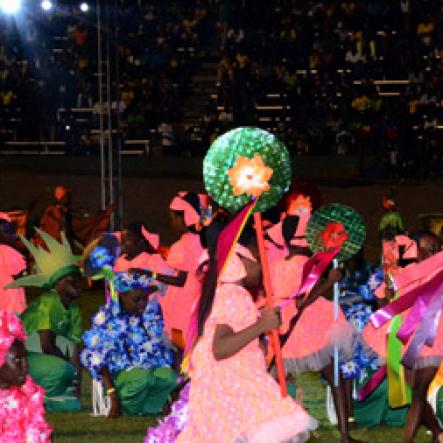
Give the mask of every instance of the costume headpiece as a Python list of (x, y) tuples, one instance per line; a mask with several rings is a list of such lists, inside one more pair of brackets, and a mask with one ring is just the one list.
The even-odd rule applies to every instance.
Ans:
[(113, 282), (115, 289), (118, 293), (125, 293), (130, 291), (134, 289), (141, 289), (146, 290), (153, 286), (154, 280), (150, 278), (145, 275), (141, 275), (136, 273), (120, 272), (115, 274)]
[(45, 243), (47, 249), (42, 248), (33, 244), (24, 237), (20, 237), (22, 241), (34, 258), (36, 265), (37, 273), (28, 276), (22, 277), (7, 285), (8, 288), (15, 288), (25, 286), (29, 286), (44, 287), (48, 289), (53, 288), (55, 283), (62, 278), (72, 273), (80, 272), (76, 257), (73, 254), (69, 243), (63, 231), (61, 234), (61, 242), (59, 242), (44, 231), (36, 228), (36, 231)]
[(287, 212), (282, 214), (282, 218), (279, 223), (275, 224), (266, 231), (267, 233), (274, 243), (280, 246), (285, 246), (285, 242), (283, 234), (283, 229), (284, 221), (287, 216), (294, 216), (298, 217), (298, 223), (293, 236), (290, 242), (291, 245), (305, 247), (309, 246), (306, 239), (306, 230), (308, 222), (312, 212), (312, 205), (309, 197), (300, 194), (290, 202), (288, 206)]
[(293, 201), (297, 199), (297, 197), (301, 195), (310, 199), (312, 210), (313, 211), (317, 210), (322, 204), (323, 198), (321, 192), (317, 186), (312, 182), (308, 180), (297, 178), (295, 178), (292, 183), (288, 192), (284, 196), (279, 206), (282, 212), (286, 212), (291, 205)]
[(9, 216), (10, 215), (4, 212), (0, 212), (0, 220), (3, 220), (7, 222), (11, 223), (12, 221), (11, 217)]
[(85, 261), (83, 267), (86, 275), (94, 280), (104, 279), (109, 283), (110, 295), (112, 299), (116, 300), (119, 293), (124, 293), (134, 289), (147, 289), (154, 284), (154, 280), (146, 276), (135, 273), (123, 272), (114, 273), (113, 268), (120, 251), (117, 241), (114, 235), (108, 235), (103, 240), (101, 244), (92, 249)]
[[(144, 225), (142, 225), (141, 228), (141, 233), (144, 239), (157, 251), (160, 246), (160, 237), (158, 234), (150, 232), (146, 229)], [(119, 242), (121, 242), (122, 232), (123, 231), (115, 231), (112, 233)]]
[(26, 339), (26, 335), (25, 330), (21, 321), (18, 317), (13, 314), (6, 311), (0, 311), (0, 365), (1, 367), (4, 363), (9, 350), (15, 340), (23, 341)]
[(394, 199), (383, 196), (382, 205), (383, 209), (387, 210), (391, 210), (395, 209), (395, 203)]
[(177, 211), (182, 211), (184, 214), (184, 222), (186, 226), (199, 226), (202, 222), (202, 215), (206, 215), (206, 211), (209, 209), (209, 196), (206, 194), (195, 194), (198, 199), (198, 208), (189, 202), (186, 198), (190, 193), (183, 191), (181, 191), (174, 197), (170, 204), (169, 209)]
[(71, 190), (67, 187), (62, 185), (58, 185), (55, 189), (54, 194), (55, 199), (59, 202), (60, 201), (67, 195), (71, 193)]

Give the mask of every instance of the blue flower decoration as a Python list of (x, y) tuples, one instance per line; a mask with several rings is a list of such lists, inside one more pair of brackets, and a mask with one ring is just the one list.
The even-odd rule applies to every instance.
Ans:
[(353, 361), (355, 360), (351, 360), (341, 365), (341, 370), (344, 377), (345, 378), (356, 378), (359, 374), (359, 369), (358, 365)]
[(371, 274), (368, 280), (368, 285), (370, 290), (374, 291), (383, 283), (384, 279), (384, 273), (382, 269), (381, 268), (377, 268), (374, 272), (375, 273)]
[(102, 330), (98, 328), (84, 332), (83, 338), (85, 345), (85, 346), (92, 350), (93, 349), (99, 349), (102, 347), (101, 340), (102, 342), (103, 335)]
[(358, 286), (358, 291), (362, 298), (367, 301), (371, 301), (376, 300), (375, 291), (380, 287), (384, 280), (384, 273), (382, 269), (378, 268), (369, 276), (368, 281), (364, 284)]
[(94, 268), (102, 268), (106, 266), (113, 267), (116, 258), (112, 255), (108, 249), (102, 246), (98, 246), (90, 253), (89, 258)]
[[(347, 294), (359, 295), (361, 297), (356, 297), (353, 305), (342, 305), (343, 312), (347, 320), (361, 333), (367, 324), (372, 313), (372, 306), (367, 302), (372, 302), (375, 298), (375, 291), (382, 283), (384, 279), (384, 275), (382, 269), (376, 269), (373, 273), (369, 275), (366, 283), (362, 283), (360, 279), (353, 279), (353, 282), (358, 284), (352, 285), (352, 281), (347, 281), (343, 288)], [(371, 352), (367, 353), (363, 348), (361, 342), (357, 341), (354, 346), (354, 352), (352, 361), (340, 361), (340, 367), (344, 378), (349, 378), (362, 380), (367, 372), (367, 368), (377, 369), (378, 365), (378, 357)]]
[(153, 286), (155, 281), (145, 275), (135, 274), (137, 273), (120, 272), (115, 275), (114, 281), (114, 285), (117, 292), (122, 293), (128, 292), (134, 289), (143, 289), (145, 290)]
[(95, 326), (100, 327), (106, 323), (107, 323), (108, 317), (107, 312), (102, 306), (97, 313), (92, 317), (92, 324)]
[(136, 366), (147, 369), (153, 369), (172, 366), (173, 356), (171, 349), (163, 342), (164, 325), (161, 308), (157, 300), (153, 299), (148, 305), (142, 316), (131, 315), (121, 310), (119, 301), (111, 300), (106, 306), (100, 307), (99, 311), (94, 315), (91, 329), (83, 334), (85, 348), (81, 354), (81, 362), (89, 371), (93, 378), (101, 379), (100, 371), (105, 366), (113, 377), (121, 371), (129, 369)]

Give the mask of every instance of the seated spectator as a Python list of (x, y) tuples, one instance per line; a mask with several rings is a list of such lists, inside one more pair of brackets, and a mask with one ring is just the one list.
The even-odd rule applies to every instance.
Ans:
[(174, 136), (173, 127), (171, 123), (164, 120), (158, 127), (157, 131), (160, 137), (160, 143), (162, 147), (163, 154), (169, 155), (173, 154), (175, 144), (175, 140)]
[(10, 106), (17, 97), (16, 96), (14, 92), (10, 89), (6, 89), (6, 90), (0, 92), (0, 96), (3, 106), (6, 107)]
[(72, 35), (77, 46), (83, 46), (86, 44), (88, 37), (89, 33), (84, 23), (79, 23), (74, 30), (72, 34)]
[(433, 32), (434, 32), (434, 25), (433, 21), (429, 18), (427, 18), (427, 19), (419, 23), (418, 27), (417, 28), (417, 34), (421, 39), (424, 45), (429, 47), (431, 45)]

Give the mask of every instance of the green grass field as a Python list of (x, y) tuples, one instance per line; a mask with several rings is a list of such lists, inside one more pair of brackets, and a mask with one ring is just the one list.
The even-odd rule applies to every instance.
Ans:
[[(156, 417), (121, 417), (113, 420), (101, 417), (94, 417), (90, 416), (91, 406), (91, 400), (90, 396), (91, 380), (85, 371), (83, 380), (82, 399), (84, 410), (78, 413), (47, 413), (47, 419), (55, 428), (52, 441), (56, 443), (133, 443), (142, 442), (148, 426), (154, 425), (157, 421)], [(307, 374), (298, 378), (298, 384), (302, 386), (304, 395), (303, 403), (313, 416), (320, 420), (321, 426), (316, 434), (312, 436), (311, 442), (326, 443), (339, 442), (339, 435), (335, 428), (327, 420), (325, 406), (325, 385), (321, 383), (319, 376), (315, 374)], [(359, 428), (355, 429), (354, 436), (372, 443), (400, 443), (402, 439), (402, 429), (387, 427), (378, 427), (373, 429)], [(85, 327), (87, 327), (91, 316), (103, 301), (103, 294), (99, 291), (86, 291), (79, 300), (83, 315)], [(416, 443), (430, 442), (432, 438), (422, 429), (416, 439)], [(29, 301), (36, 297), (38, 292), (31, 291), (29, 295)]]

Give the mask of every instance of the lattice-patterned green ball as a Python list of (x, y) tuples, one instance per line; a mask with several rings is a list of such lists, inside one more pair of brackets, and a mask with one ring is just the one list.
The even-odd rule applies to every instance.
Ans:
[(262, 212), (277, 204), (284, 194), (289, 188), (291, 180), (291, 163), (288, 151), (282, 142), (273, 135), (266, 131), (255, 127), (240, 127), (223, 134), (214, 141), (206, 155), (203, 164), (203, 172), (205, 187), (210, 196), (222, 207), (232, 213), (236, 212), (251, 200), (249, 195), (234, 196), (227, 172), (235, 165), (238, 157), (252, 158), (256, 155), (261, 155), (265, 164), (273, 169), (273, 174), (269, 182), (270, 190), (263, 193), (260, 197), (255, 210), (257, 212)]
[(321, 239), (321, 235), (329, 222), (339, 222), (343, 224), (349, 237), (345, 243), (337, 257), (338, 260), (343, 261), (348, 260), (358, 252), (364, 244), (366, 236), (366, 229), (360, 214), (352, 208), (340, 204), (335, 203), (322, 207), (313, 213), (308, 223), (306, 234), (309, 245), (313, 252), (317, 252), (325, 250)]

